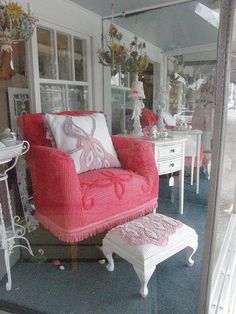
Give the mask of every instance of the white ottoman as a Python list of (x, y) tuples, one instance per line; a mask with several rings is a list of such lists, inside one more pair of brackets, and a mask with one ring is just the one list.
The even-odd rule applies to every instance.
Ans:
[[(191, 267), (194, 263), (192, 257), (198, 246), (198, 237), (194, 229), (191, 228), (184, 224), (182, 224), (178, 221), (163, 215), (153, 213), (114, 228), (108, 232), (103, 241), (103, 252), (108, 261), (107, 269), (110, 271), (114, 271), (114, 262), (112, 254), (115, 253), (133, 265), (133, 267), (141, 283), (141, 287), (140, 292), (143, 297), (146, 297), (148, 293), (147, 285), (157, 265), (169, 257), (186, 248), (188, 248), (187, 253), (187, 265)], [(154, 225), (153, 221), (160, 220), (165, 227), (165, 220), (170, 220), (171, 224), (176, 222), (177, 228), (173, 230), (171, 225), (166, 224), (166, 230), (169, 235), (168, 239), (168, 243), (165, 243), (165, 235), (163, 238), (163, 229), (161, 224), (157, 229), (155, 221), (155, 228), (152, 226)], [(144, 217), (146, 222), (142, 226), (143, 220)], [(141, 242), (146, 242), (143, 244), (136, 244)], [(160, 245), (151, 243), (158, 243), (162, 242)], [(150, 235), (150, 241), (148, 241)]]

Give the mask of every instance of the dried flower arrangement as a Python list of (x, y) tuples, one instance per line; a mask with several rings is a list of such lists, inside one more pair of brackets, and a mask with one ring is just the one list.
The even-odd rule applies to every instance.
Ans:
[(33, 32), (35, 25), (38, 20), (31, 15), (29, 4), (28, 7), (28, 13), (26, 13), (20, 5), (15, 2), (8, 1), (5, 5), (0, 5), (0, 45), (1, 51), (5, 51), (11, 53), (12, 51), (12, 45), (20, 42), (28, 40), (31, 36)]
[(109, 66), (113, 69), (112, 70), (116, 68), (119, 65), (123, 64), (127, 56), (128, 51), (127, 50), (124, 45), (123, 46), (120, 42), (122, 39), (122, 33), (118, 32), (118, 30), (115, 25), (111, 24), (109, 29), (108, 36), (106, 36), (106, 44), (104, 48), (102, 48), (98, 49), (98, 53), (99, 63), (103, 64), (105, 66)]
[(146, 46), (145, 42), (139, 42), (137, 37), (134, 37), (134, 40), (130, 44), (130, 49), (126, 48), (125, 45), (120, 43), (123, 37), (122, 33), (120, 33), (115, 25), (111, 23), (108, 34), (105, 39), (106, 42), (104, 48), (98, 49), (98, 54), (99, 62), (105, 66), (110, 66), (114, 70), (118, 66), (122, 65), (127, 72), (139, 73), (143, 71), (147, 68), (149, 63), (149, 59), (145, 52)]

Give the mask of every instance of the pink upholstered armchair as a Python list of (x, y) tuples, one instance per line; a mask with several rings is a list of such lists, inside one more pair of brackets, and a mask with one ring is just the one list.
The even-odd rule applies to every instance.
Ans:
[[(33, 191), (33, 197), (36, 209), (36, 216), (43, 226), (48, 229), (61, 240), (70, 243), (79, 241), (137, 217), (148, 213), (157, 208), (158, 190), (158, 174), (154, 158), (153, 149), (151, 144), (142, 140), (128, 137), (118, 136), (112, 136), (113, 144), (122, 168), (104, 168), (85, 172), (80, 174), (76, 174), (74, 162), (68, 154), (52, 146), (50, 141), (46, 137), (46, 130), (43, 113), (22, 115), (18, 119), (18, 124), (25, 140), (29, 141), (31, 146), (28, 156), (29, 169), (31, 175)], [(83, 111), (69, 111), (61, 114), (72, 115), (83, 115), (93, 112)]]

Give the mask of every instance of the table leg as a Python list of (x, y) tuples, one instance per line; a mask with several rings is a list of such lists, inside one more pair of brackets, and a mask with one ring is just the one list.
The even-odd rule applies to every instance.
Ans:
[(181, 169), (179, 173), (179, 213), (182, 214), (183, 214), (184, 198), (184, 179), (185, 163), (185, 144), (183, 144), (183, 151), (182, 162)]
[(148, 294), (148, 288), (147, 286), (150, 279), (156, 268), (156, 266), (153, 266), (147, 269), (147, 268), (142, 269), (138, 267), (135, 265), (133, 265), (133, 267), (139, 279), (141, 284), (140, 293), (143, 298), (145, 298)]
[(107, 270), (111, 272), (114, 271), (114, 262), (113, 255), (112, 257), (113, 252), (110, 248), (105, 246), (104, 244), (102, 249), (104, 254), (104, 255), (106, 258), (108, 262), (107, 267), (106, 265)]
[(194, 166), (195, 158), (193, 155), (191, 158), (191, 183), (189, 184), (193, 185), (194, 173)]
[(197, 158), (196, 173), (196, 194), (199, 194), (199, 187), (200, 171), (200, 153), (201, 139), (201, 135), (197, 135)]
[(5, 264), (6, 265), (7, 277), (6, 290), (9, 291), (11, 290), (12, 286), (11, 272), (10, 259), (9, 257), (10, 253), (8, 249), (7, 243), (6, 246), (4, 250)]
[(179, 213), (182, 214), (183, 214), (184, 198), (184, 170), (181, 170), (179, 174)]

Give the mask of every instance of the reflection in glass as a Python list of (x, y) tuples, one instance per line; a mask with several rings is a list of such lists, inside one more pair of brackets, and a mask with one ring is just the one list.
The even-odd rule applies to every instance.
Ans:
[(172, 115), (178, 114), (181, 111), (194, 111), (199, 106), (205, 106), (210, 103), (213, 103), (214, 99), (216, 66), (216, 57), (215, 55), (216, 51), (212, 51), (207, 57), (205, 52), (198, 52), (198, 59), (203, 59), (196, 62), (196, 56), (188, 54), (176, 56), (168, 60), (168, 71), (169, 93), (169, 110)]
[[(145, 105), (154, 111), (158, 108), (159, 118), (165, 117), (163, 122), (170, 127), (174, 127), (176, 123), (174, 115), (181, 113), (184, 118), (188, 118), (189, 123), (195, 122), (195, 128), (203, 130), (202, 142), (199, 146), (202, 165), (200, 173), (200, 183), (199, 194), (195, 193), (196, 185), (196, 157), (191, 155), (185, 159), (185, 174), (187, 174), (185, 184), (185, 205), (189, 210), (189, 223), (194, 225), (197, 233), (202, 237), (206, 220), (208, 197), (208, 188), (210, 172), (212, 129), (214, 106), (215, 73), (217, 56), (216, 52), (218, 33), (217, 25), (200, 12), (196, 1), (191, 1), (187, 3), (178, 4), (154, 10), (148, 10), (139, 14), (126, 14), (115, 18), (115, 23), (118, 27), (122, 27), (124, 45), (129, 45), (129, 39), (133, 34), (147, 43), (147, 54), (150, 58), (150, 67), (148, 73), (130, 73), (130, 83), (138, 77), (144, 84), (146, 99)], [(130, 117), (132, 113), (132, 105), (125, 107), (124, 91), (119, 91), (120, 81), (119, 72), (115, 71), (118, 78), (111, 83), (112, 123), (112, 133), (129, 132), (133, 125), (124, 119), (125, 115)], [(168, 180), (161, 176), (159, 177), (162, 189), (159, 193), (159, 197), (163, 202), (163, 206), (158, 207), (165, 213), (169, 214), (164, 200), (168, 186)], [(200, 270), (196, 270), (196, 280), (187, 283), (191, 289), (186, 289), (184, 295), (187, 301), (194, 288), (199, 287), (200, 277)], [(214, 16), (218, 16), (213, 12), (217, 4), (206, 6), (201, 6)], [(203, 241), (199, 241), (198, 262), (202, 260)], [(188, 140), (188, 148), (196, 147), (196, 136), (192, 141)], [(104, 21), (104, 35), (109, 27), (111, 20)], [(197, 306), (197, 300), (191, 303), (191, 310), (195, 313)], [(174, 311), (165, 304), (165, 309), (167, 313)], [(176, 311), (182, 314), (181, 303)], [(195, 173), (193, 183), (191, 179), (190, 174)], [(169, 299), (174, 298), (170, 288)], [(190, 133), (197, 133), (191, 129)], [(171, 286), (171, 282), (167, 283)]]
[[(220, 195), (220, 200), (219, 209), (217, 213), (217, 223), (215, 244), (214, 251), (214, 257), (213, 261), (215, 266), (216, 262), (226, 253), (223, 251), (224, 247), (222, 246), (224, 238), (227, 232), (229, 232), (229, 225), (230, 219), (232, 219), (236, 212), (236, 197), (235, 193), (236, 181), (236, 153), (235, 155), (236, 147), (236, 131), (235, 127), (236, 123), (236, 77), (235, 72), (236, 64), (235, 60), (236, 50), (236, 24), (234, 19), (232, 42), (231, 62), (229, 90), (228, 91), (227, 118), (225, 126), (225, 143), (223, 157), (224, 155), (223, 166), (223, 171), (221, 181), (222, 181)], [(236, 9), (234, 14), (236, 17)]]
[(130, 87), (129, 80), (129, 74), (127, 70), (122, 66), (118, 66), (118, 67), (112, 70), (111, 77), (111, 85), (113, 86), (117, 86)]
[(144, 101), (145, 107), (152, 109), (153, 107), (153, 92), (154, 88), (153, 79), (153, 71), (154, 71), (152, 63), (149, 63), (147, 69), (144, 71), (142, 73), (141, 79), (143, 82), (144, 91), (145, 97)]
[(74, 57), (75, 75), (75, 80), (78, 81), (87, 81), (87, 77), (86, 64), (87, 63), (86, 56), (86, 41), (78, 38), (74, 38)]
[(132, 111), (132, 107), (131, 94), (129, 89), (124, 90), (124, 89), (117, 88), (113, 87), (111, 91), (112, 93), (112, 134), (116, 134), (127, 133), (131, 132), (132, 130), (133, 123), (131, 119)]
[(71, 58), (71, 57), (69, 37), (70, 36), (57, 32), (57, 51), (58, 63), (59, 79), (62, 80), (72, 80)]
[(54, 50), (53, 32), (52, 30), (44, 29), (46, 28), (37, 27), (37, 32), (38, 52), (39, 74), (40, 78), (56, 79), (55, 63)]
[(70, 85), (72, 86), (68, 86), (68, 109), (72, 110), (81, 109), (87, 109), (88, 107), (88, 87), (86, 86), (74, 86)]
[(65, 86), (61, 85), (45, 84), (40, 84), (41, 103), (42, 107), (42, 112), (57, 112), (65, 110), (66, 99)]
[[(210, 299), (208, 313), (236, 313), (236, 292), (235, 288), (236, 270), (235, 240), (236, 230), (236, 168), (236, 127), (236, 78), (235, 73), (236, 33), (235, 21), (236, 11), (234, 8), (234, 16), (232, 31), (233, 33), (231, 45), (232, 49), (230, 62), (229, 73), (223, 73), (227, 70), (227, 66), (223, 71), (223, 64), (219, 64), (219, 72), (223, 80), (226, 75), (226, 81), (229, 85), (228, 92), (228, 98), (224, 104), (220, 104), (217, 117), (220, 116), (223, 121), (223, 130), (221, 138), (221, 150), (222, 158), (219, 166), (221, 171), (218, 172), (218, 195), (215, 216), (215, 223), (213, 236), (214, 244), (211, 251), (211, 266), (209, 274)], [(227, 57), (229, 46), (223, 43), (218, 52), (219, 56), (223, 54)], [(227, 16), (226, 12), (229, 8), (225, 8), (222, 20), (222, 26), (226, 17), (230, 26), (230, 19), (233, 19), (231, 13)], [(230, 39), (229, 31), (227, 34), (222, 33), (226, 40)], [(223, 107), (224, 113), (221, 112)], [(219, 172), (222, 175), (219, 177)]]

